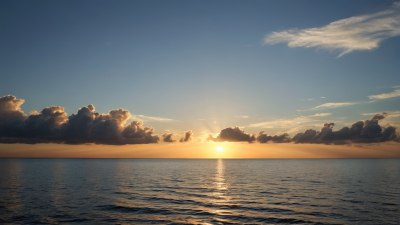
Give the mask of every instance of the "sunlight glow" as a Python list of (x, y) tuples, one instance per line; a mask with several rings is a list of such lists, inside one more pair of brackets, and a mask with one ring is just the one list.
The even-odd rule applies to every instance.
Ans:
[(218, 147), (217, 146), (216, 151), (221, 152), (223, 152), (224, 149), (222, 147)]

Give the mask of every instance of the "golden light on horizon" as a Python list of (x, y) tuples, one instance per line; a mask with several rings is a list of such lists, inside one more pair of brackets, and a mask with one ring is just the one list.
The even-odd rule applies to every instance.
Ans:
[(218, 147), (217, 146), (216, 151), (221, 152), (223, 152), (224, 149), (222, 147)]

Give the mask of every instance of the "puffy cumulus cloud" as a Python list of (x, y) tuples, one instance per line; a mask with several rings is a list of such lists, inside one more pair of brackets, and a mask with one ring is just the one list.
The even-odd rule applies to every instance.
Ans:
[(189, 130), (190, 131), (186, 131), (183, 138), (180, 139), (180, 142), (187, 142), (192, 141), (193, 137), (193, 131)]
[(27, 117), (21, 109), (20, 107), (24, 102), (24, 100), (20, 99), (16, 99), (16, 97), (9, 95), (1, 98), (0, 99), (0, 122), (4, 122), (6, 120), (10, 121), (19, 120), (25, 119)]
[[(215, 135), (209, 134), (205, 141), (224, 142), (222, 141), (233, 142), (243, 142), (245, 141), (250, 143), (254, 142), (265, 143), (306, 143), (333, 144), (369, 143), (374, 143), (390, 141), (400, 142), (400, 137), (395, 126), (387, 125), (384, 127), (377, 123), (389, 115), (386, 113), (380, 113), (367, 120), (354, 123), (350, 127), (343, 127), (342, 129), (334, 131), (333, 128), (335, 124), (333, 123), (325, 123), (322, 127), (320, 131), (318, 131), (312, 128), (308, 129), (301, 133), (297, 133), (292, 139), (287, 132), (285, 133), (280, 132), (274, 135), (268, 135), (265, 131), (261, 131), (257, 134), (249, 134), (237, 127), (231, 127), (221, 130), (221, 133)], [(315, 114), (314, 116), (325, 116), (322, 114)]]
[(51, 143), (82, 144), (90, 143), (119, 145), (128, 144), (157, 143), (160, 139), (158, 135), (153, 135), (154, 129), (151, 127), (143, 127), (143, 121), (133, 121), (125, 126), (125, 124), (132, 115), (127, 111), (122, 109), (112, 110), (106, 114), (102, 114), (95, 112), (95, 108), (92, 104), (78, 110), (77, 114), (73, 114), (68, 117), (63, 107), (53, 106), (49, 108), (45, 108), (40, 112), (32, 111), (28, 117), (21, 111), (20, 106), (24, 101), (9, 95), (0, 98), (0, 143)]
[(261, 143), (273, 142), (274, 143), (286, 143), (291, 142), (291, 139), (288, 133), (279, 133), (275, 135), (271, 136), (269, 135), (264, 131), (260, 131), (256, 138), (257, 141)]
[(193, 137), (193, 131), (190, 130), (185, 132), (182, 138), (180, 138), (180, 135), (172, 132), (167, 132), (161, 135), (164, 142), (177, 142), (175, 141), (183, 142), (187, 142), (192, 141)]
[(164, 142), (175, 142), (179, 140), (179, 135), (175, 133), (171, 132), (167, 132), (163, 134), (162, 133), (162, 138)]
[(143, 122), (141, 121), (133, 121), (128, 125), (126, 126), (122, 132), (122, 136), (127, 139), (131, 141), (130, 142), (125, 144), (133, 144), (152, 143), (158, 143), (160, 139), (161, 138), (157, 135), (153, 135), (154, 131), (154, 127), (143, 127)]
[(207, 139), (208, 141), (221, 142), (227, 141), (230, 142), (248, 142), (250, 143), (255, 141), (256, 139), (256, 135), (254, 134), (248, 134), (246, 133), (238, 127), (229, 127), (224, 129), (218, 134), (214, 137), (211, 133)]
[(335, 124), (333, 123), (325, 123), (319, 132), (313, 129), (309, 129), (301, 133), (295, 135), (292, 140), (296, 143), (312, 143), (335, 144), (365, 143), (381, 142), (390, 141), (399, 141), (399, 137), (396, 133), (396, 128), (392, 126), (384, 127), (381, 126), (377, 123), (388, 115), (385, 113), (384, 113), (374, 115), (372, 118), (364, 121), (359, 121), (351, 125), (351, 127), (343, 127), (342, 129), (334, 131), (333, 128)]
[(336, 21), (322, 27), (303, 29), (290, 29), (277, 32), (273, 32), (265, 37), (264, 42), (268, 44), (287, 43), (289, 47), (303, 47), (310, 48), (312, 47), (329, 50), (329, 51), (338, 50), (342, 52), (338, 57), (355, 50), (370, 50), (378, 47), (380, 42), (386, 39), (400, 35), (400, 2), (396, 2), (389, 8), (380, 12), (356, 16)]
[(377, 95), (373, 95), (367, 97), (370, 99), (384, 99), (398, 97), (400, 96), (400, 89), (398, 89), (392, 92), (388, 93), (386, 93)]
[(224, 142), (224, 141), (229, 142), (247, 142), (251, 143), (255, 142), (266, 143), (270, 142), (279, 143), (286, 143), (291, 142), (291, 139), (288, 133), (280, 133), (273, 135), (268, 135), (265, 131), (261, 131), (257, 134), (249, 134), (244, 131), (238, 127), (229, 127), (224, 129), (218, 134), (209, 134), (205, 141)]

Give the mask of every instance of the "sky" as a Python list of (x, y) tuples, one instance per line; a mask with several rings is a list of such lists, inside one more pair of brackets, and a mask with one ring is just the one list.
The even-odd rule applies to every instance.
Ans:
[[(301, 155), (290, 151), (312, 148), (337, 149), (341, 154), (316, 154), (321, 157), (399, 157), (400, 91), (399, 61), (400, 43), (400, 2), (380, 0), (376, 1), (185, 1), (0, 1), (0, 25), (3, 32), (0, 36), (0, 144), (0, 157), (51, 157), (44, 149), (73, 149), (85, 152), (84, 157), (238, 157), (242, 158), (263, 157), (313, 157), (309, 151)], [(391, 148), (391, 154), (377, 151), (373, 155), (361, 152), (360, 148), (370, 149), (372, 145), (377, 149)], [(140, 154), (147, 149), (158, 149), (162, 154)], [(218, 156), (214, 149), (219, 145), (224, 145), (226, 150)], [(71, 150), (59, 157), (79, 157)], [(249, 153), (233, 154), (234, 149), (248, 149)], [(109, 154), (110, 149), (120, 149), (122, 153)], [(196, 149), (189, 154), (183, 153), (187, 148)], [(357, 154), (346, 154), (349, 149)], [(272, 149), (281, 153), (274, 155)]]

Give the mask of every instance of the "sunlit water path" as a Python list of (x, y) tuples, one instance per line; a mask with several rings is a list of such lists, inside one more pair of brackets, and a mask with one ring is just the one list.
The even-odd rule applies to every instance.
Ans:
[(246, 160), (164, 159), (0, 159), (0, 223), (30, 224), (34, 223), (47, 224), (72, 223), (93, 224), (238, 224), (400, 224), (400, 159), (313, 159), (291, 160)]

